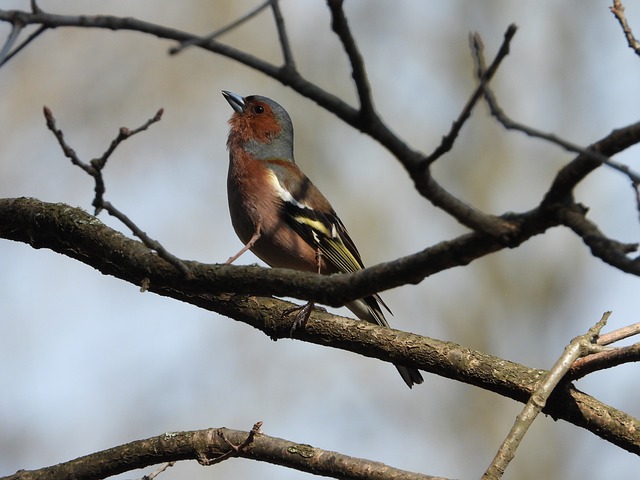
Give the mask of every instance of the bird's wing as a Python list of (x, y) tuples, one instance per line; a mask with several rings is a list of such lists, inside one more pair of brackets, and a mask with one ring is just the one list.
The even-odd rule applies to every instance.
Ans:
[(282, 206), (288, 224), (310, 245), (320, 250), (324, 259), (342, 273), (350, 273), (365, 268), (355, 245), (349, 236), (343, 224), (334, 211), (324, 212), (287, 202)]
[[(317, 188), (299, 169), (295, 164), (277, 161), (270, 161), (269, 168), (273, 175), (274, 185), (281, 200), (282, 215), (286, 222), (303, 240), (314, 248), (319, 250), (324, 260), (340, 273), (352, 273), (365, 268), (355, 244), (349, 235), (344, 225), (328, 201)], [(377, 294), (361, 299), (366, 305), (374, 322), (383, 325), (388, 325), (377, 302), (382, 305), (391, 313), (389, 309)]]
[[(324, 259), (336, 268), (340, 273), (352, 273), (365, 268), (358, 251), (341, 220), (334, 211), (324, 212), (304, 207), (291, 202), (283, 202), (282, 208), (288, 223), (309, 245), (319, 249)], [(382, 305), (391, 313), (388, 307), (377, 294), (360, 299), (368, 309), (369, 313), (378, 324), (388, 326), (378, 304)]]
[[(344, 225), (333, 209), (327, 212), (305, 207), (300, 202), (283, 201), (282, 208), (287, 224), (310, 245), (319, 250), (325, 261), (334, 267), (340, 273), (352, 273), (365, 268), (355, 244), (349, 235)], [(375, 294), (359, 300), (366, 306), (368, 312), (367, 319), (381, 325), (389, 326), (379, 306), (383, 306), (387, 311), (392, 312), (379, 295)]]

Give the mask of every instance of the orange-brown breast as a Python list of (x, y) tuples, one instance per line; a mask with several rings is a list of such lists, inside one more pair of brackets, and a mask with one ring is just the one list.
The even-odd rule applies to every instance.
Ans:
[(279, 217), (282, 201), (271, 188), (272, 179), (263, 161), (254, 159), (241, 149), (235, 149), (230, 160), (228, 179), (228, 198), (233, 227), (241, 241), (245, 244), (251, 239), (261, 222), (261, 237), (251, 250), (257, 256), (270, 266), (315, 272), (317, 269), (315, 261), (315, 249), (309, 245)]

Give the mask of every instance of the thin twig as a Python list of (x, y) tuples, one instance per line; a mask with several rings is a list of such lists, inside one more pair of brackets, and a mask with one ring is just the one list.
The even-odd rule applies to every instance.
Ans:
[(30, 4), (32, 12), (35, 13), (41, 13), (44, 11), (37, 5), (37, 1), (35, 0), (30, 0)]
[(295, 71), (296, 68), (291, 47), (286, 30), (285, 25), (284, 18), (280, 9), (279, 0), (271, 0), (271, 5), (282, 51), (285, 68), (291, 71)]
[(531, 137), (541, 139), (558, 145), (566, 150), (586, 156), (600, 163), (608, 166), (624, 174), (630, 179), (637, 210), (640, 218), (640, 195), (639, 191), (640, 181), (640, 174), (631, 170), (628, 166), (615, 161), (597, 151), (583, 147), (563, 139), (552, 133), (543, 132), (515, 121), (508, 117), (498, 103), (495, 95), (488, 85), (485, 76), (484, 61), (482, 48), (474, 48), (474, 55), (481, 89), (492, 115), (505, 129), (519, 131)]
[(221, 430), (217, 432), (220, 437), (230, 448), (229, 450), (214, 458), (210, 458), (203, 456), (197, 459), (201, 465), (208, 466), (220, 463), (230, 458), (239, 456), (242, 453), (252, 444), (256, 435), (262, 434), (261, 427), (264, 423), (261, 421), (257, 421), (254, 425), (243, 442), (237, 445), (231, 442)]
[(159, 109), (154, 116), (147, 120), (144, 124), (137, 128), (132, 130), (125, 127), (120, 128), (117, 137), (113, 140), (108, 148), (99, 159), (92, 160), (92, 164), (95, 162), (94, 168), (103, 169), (108, 159), (113, 153), (118, 145), (132, 136), (146, 130), (154, 123), (160, 121), (164, 112), (164, 109)]
[(12, 25), (11, 30), (4, 45), (0, 51), (0, 66), (5, 63), (6, 63), (6, 59), (10, 51), (24, 27), (25, 26), (16, 21)]
[(174, 55), (179, 53), (186, 48), (193, 46), (204, 46), (216, 38), (234, 29), (252, 18), (270, 5), (271, 0), (266, 0), (242, 16), (230, 23), (220, 28), (205, 36), (192, 38), (183, 41), (178, 45), (169, 49), (169, 54)]
[(143, 476), (143, 480), (152, 480), (159, 475), (165, 471), (169, 468), (174, 466), (176, 462), (172, 461), (173, 462), (169, 462), (165, 463), (156, 469), (155, 471), (148, 475)]
[(511, 430), (500, 447), (494, 459), (481, 479), (494, 480), (501, 478), (510, 461), (514, 458), (517, 449), (529, 428), (537, 416), (544, 408), (548, 399), (558, 384), (565, 376), (575, 361), (579, 358), (599, 348), (595, 343), (597, 336), (606, 323), (611, 312), (605, 312), (600, 320), (584, 334), (571, 341), (555, 364), (544, 377), (517, 418)]
[[(469, 99), (458, 117), (453, 123), (450, 131), (443, 137), (441, 142), (431, 154), (427, 156), (424, 162), (425, 167), (431, 164), (451, 149), (455, 141), (463, 126), (470, 116), (473, 109), (477, 103), (482, 97), (483, 89), (480, 83)], [(505, 32), (503, 42), (498, 51), (492, 63), (488, 68), (484, 68), (484, 63), (482, 65), (482, 71), (477, 72), (477, 76), (481, 76), (487, 84), (493, 77), (502, 61), (508, 54), (510, 50), (510, 44), (517, 30), (517, 26), (511, 23)], [(481, 37), (477, 32), (470, 36), (470, 44), (473, 52), (482, 51), (484, 47)], [(484, 56), (476, 54), (476, 58), (481, 58), (484, 60)]]
[[(597, 353), (579, 359), (574, 363), (567, 377), (573, 380), (583, 377), (593, 372), (627, 363), (640, 361), (640, 343), (636, 343), (632, 345), (616, 348)], [(640, 322), (623, 327), (599, 336), (596, 342), (598, 345), (605, 346), (636, 335), (640, 334)]]
[[(491, 113), (501, 125), (508, 130), (514, 130), (519, 131), (531, 137), (541, 139), (557, 145), (568, 151), (588, 156), (597, 161), (625, 174), (635, 183), (640, 183), (640, 174), (633, 172), (626, 166), (612, 160), (608, 157), (596, 151), (587, 149), (581, 146), (561, 138), (554, 134), (545, 132), (522, 124), (511, 119), (498, 104), (496, 97), (486, 82), (482, 74), (479, 79), (483, 94), (488, 105)], [(482, 65), (484, 61), (481, 55), (481, 50), (477, 50), (475, 57), (477, 63), (478, 71), (482, 71)]]
[(41, 34), (49, 28), (41, 25), (37, 30), (32, 33), (0, 62), (0, 68), (4, 65), (15, 56), (24, 48)]
[(615, 330), (599, 336), (597, 340), (597, 344), (604, 346), (613, 343), (617, 342), (626, 338), (640, 334), (640, 322), (639, 322)]
[(635, 37), (632, 32), (630, 27), (627, 22), (624, 12), (625, 8), (621, 1), (617, 0), (613, 0), (613, 5), (610, 10), (614, 15), (618, 21), (624, 33), (628, 43), (629, 47), (634, 50), (635, 54), (640, 56), (640, 43)]
[(567, 378), (572, 380), (576, 380), (594, 372), (618, 366), (624, 364), (640, 361), (640, 342), (632, 345), (623, 347), (615, 348), (600, 352), (578, 359), (572, 366)]
[(355, 82), (360, 104), (360, 114), (367, 119), (376, 117), (370, 85), (367, 74), (364, 60), (351, 33), (346, 17), (342, 8), (343, 0), (328, 0), (328, 5), (332, 15), (332, 29), (338, 36), (342, 43), (351, 65), (352, 71), (352, 76)]
[(106, 189), (102, 173), (107, 161), (120, 143), (134, 135), (145, 130), (154, 123), (160, 121), (163, 113), (162, 109), (141, 126), (132, 130), (124, 127), (120, 129), (118, 134), (101, 157), (92, 160), (88, 163), (82, 161), (64, 139), (64, 133), (57, 127), (55, 119), (50, 109), (46, 105), (43, 109), (47, 127), (52, 131), (63, 151), (73, 164), (79, 167), (94, 178), (95, 184), (94, 190), (95, 196), (92, 204), (95, 208), (95, 215), (99, 215), (100, 211), (105, 210), (124, 224), (149, 248), (157, 252), (159, 256), (180, 270), (183, 274), (188, 275), (189, 269), (185, 263), (170, 253), (157, 241), (151, 238), (130, 219), (113, 205), (104, 199)]

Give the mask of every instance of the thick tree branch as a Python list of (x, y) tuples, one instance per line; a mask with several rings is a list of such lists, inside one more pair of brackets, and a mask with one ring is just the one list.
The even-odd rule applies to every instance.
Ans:
[(389, 479), (406, 480), (447, 480), (440, 478), (393, 468), (382, 463), (348, 456), (338, 453), (265, 435), (261, 432), (232, 430), (227, 428), (212, 428), (205, 430), (167, 433), (143, 440), (136, 441), (53, 466), (31, 471), (23, 470), (0, 480), (95, 480), (166, 462), (173, 462), (185, 460), (195, 460), (204, 465), (210, 465), (220, 458), (238, 457), (270, 463), (322, 476), (352, 480), (385, 480)]
[[(478, 258), (506, 247), (491, 236), (478, 234), (466, 234), (453, 240), (441, 242), (420, 252), (350, 274), (326, 276), (280, 269), (268, 269), (255, 266), (206, 265), (195, 262), (183, 261), (189, 269), (188, 277), (138, 243), (108, 228), (95, 218), (82, 210), (63, 204), (51, 204), (34, 199), (22, 198), (18, 199), (0, 199), (0, 237), (27, 243), (36, 248), (44, 247), (59, 252), (93, 266), (105, 274), (112, 275), (138, 285), (159, 283), (193, 294), (231, 292), (247, 294), (289, 296), (332, 306), (339, 306), (363, 296), (410, 283), (416, 284), (431, 275), (450, 268), (466, 265)], [(548, 218), (537, 210), (518, 216), (521, 227), (518, 236), (507, 246), (514, 247), (559, 222)], [(640, 264), (616, 255), (611, 262), (636, 275), (640, 275)], [(123, 258), (121, 252), (127, 252), (128, 258)]]

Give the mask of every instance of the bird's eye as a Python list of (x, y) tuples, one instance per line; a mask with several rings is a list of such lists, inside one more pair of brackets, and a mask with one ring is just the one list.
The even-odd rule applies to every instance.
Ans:
[(255, 105), (253, 108), (253, 112), (257, 114), (261, 114), (264, 113), (265, 109), (260, 105)]

